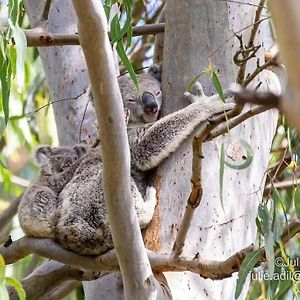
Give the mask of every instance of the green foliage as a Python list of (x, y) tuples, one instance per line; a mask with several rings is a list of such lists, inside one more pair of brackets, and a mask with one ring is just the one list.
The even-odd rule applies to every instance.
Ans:
[(221, 145), (220, 157), (220, 161), (219, 178), (219, 185), (220, 197), (221, 205), (224, 211), (223, 196), (223, 186), (224, 178), (225, 160), (225, 150), (224, 141)]
[[(19, 92), (23, 92), (24, 82), (24, 66), (26, 54), (26, 38), (18, 23), (19, 19), (21, 4), (21, 0), (9, 0), (8, 30), (6, 34), (0, 33), (0, 70), (1, 92), (1, 99), (5, 122), (5, 128), (7, 124), (9, 116), (9, 101), (12, 77), (16, 77), (16, 80)], [(2, 122), (0, 130), (0, 140), (4, 131)]]
[(251, 252), (245, 257), (245, 258), (242, 263), (239, 270), (236, 288), (235, 293), (235, 299), (237, 299), (240, 295), (245, 282), (248, 274), (254, 267), (256, 264), (261, 258), (261, 254), (259, 250)]
[(9, 296), (7, 290), (6, 285), (12, 286), (15, 290), (20, 300), (26, 300), (26, 295), (24, 290), (20, 282), (19, 282), (13, 278), (5, 276), (5, 270), (6, 268), (4, 260), (2, 256), (0, 254), (0, 299), (3, 300), (9, 300)]
[(131, 44), (132, 31), (131, 20), (132, 0), (114, 1), (106, 0), (104, 6), (104, 7), (108, 21), (111, 17), (112, 5), (119, 3), (124, 5), (125, 9), (125, 21), (123, 26), (121, 26), (120, 12), (113, 16), (110, 25), (110, 29), (111, 41), (114, 46), (115, 43), (117, 52), (122, 62), (126, 68), (134, 83), (137, 90), (139, 91), (139, 83), (136, 75), (132, 65), (126, 54), (126, 50), (122, 40), (127, 33), (127, 40), (126, 47), (128, 48)]
[(199, 79), (202, 75), (208, 75), (213, 84), (213, 85), (221, 100), (225, 103), (225, 97), (224, 93), (223, 88), (219, 79), (219, 75), (215, 69), (215, 66), (211, 65), (210, 65), (207, 67), (200, 73), (193, 78), (192, 79), (188, 84), (188, 85), (187, 89), (190, 93), (193, 86)]

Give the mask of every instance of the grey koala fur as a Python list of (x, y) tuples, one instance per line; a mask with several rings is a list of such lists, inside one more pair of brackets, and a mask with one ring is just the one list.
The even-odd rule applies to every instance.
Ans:
[[(154, 121), (157, 119), (161, 103), (161, 93), (155, 93), (160, 87), (160, 83), (147, 75), (139, 78), (142, 87), (141, 94), (150, 90), (157, 103), (157, 108), (152, 105), (150, 110), (145, 109), (142, 97), (138, 97), (130, 79), (124, 79), (120, 86), (125, 108), (130, 110), (128, 126), (128, 135), (131, 154), (131, 188), (139, 222), (141, 228), (146, 227), (152, 218), (156, 202), (156, 191), (149, 183), (149, 171), (160, 165), (162, 161), (175, 151), (186, 138), (194, 133), (207, 120), (213, 116), (233, 108), (234, 103), (224, 104), (217, 96), (207, 97), (203, 94), (200, 84), (196, 83), (192, 90), (194, 94), (186, 93), (185, 97), (194, 103), (153, 123), (146, 124), (150, 119)], [(102, 162), (99, 153), (100, 149), (96, 148), (88, 153), (77, 170), (72, 180), (68, 183), (59, 196), (59, 205), (55, 239), (65, 248), (84, 255), (98, 255), (114, 247), (108, 221), (102, 186)], [(131, 97), (135, 97), (133, 102)]]
[(73, 147), (57, 147), (51, 148), (48, 146), (40, 146), (36, 151), (35, 156), (37, 163), (41, 165), (41, 173), (37, 180), (33, 182), (23, 195), (18, 210), (18, 215), (21, 226), (25, 234), (29, 236), (54, 238), (54, 231), (53, 231), (55, 219), (58, 195), (73, 176), (77, 168), (80, 164), (80, 159), (86, 154), (87, 150), (86, 146), (80, 145), (76, 145)]
[[(208, 119), (215, 115), (233, 108), (234, 104), (223, 104), (218, 96), (207, 97), (203, 94), (200, 84), (196, 83), (193, 88), (193, 94), (187, 92), (185, 96), (192, 104), (157, 121), (162, 99), (159, 80), (160, 68), (154, 65), (148, 74), (142, 74), (138, 76), (140, 83), (140, 94), (138, 94), (129, 76), (119, 77), (119, 84), (123, 100), (128, 122), (128, 136), (131, 153), (131, 189), (140, 226), (144, 229), (151, 221), (156, 203), (156, 190), (150, 184), (149, 171), (160, 165), (164, 159), (174, 152), (185, 139), (195, 133), (204, 123)], [(26, 234), (38, 237), (53, 238), (65, 248), (83, 255), (99, 255), (114, 247), (108, 221), (102, 186), (102, 172), (101, 147), (97, 147), (87, 152), (72, 170), (73, 174), (60, 183), (60, 189), (56, 189), (49, 205), (48, 201), (41, 198), (34, 197), (35, 188), (30, 188), (19, 211), (20, 222)], [(33, 227), (39, 226), (39, 230), (34, 231), (23, 224), (30, 218), (34, 218), (38, 215), (38, 220)], [(33, 198), (36, 207), (28, 202)], [(37, 184), (37, 191), (40, 185), (38, 178)], [(57, 198), (58, 193), (62, 187), (62, 190)]]

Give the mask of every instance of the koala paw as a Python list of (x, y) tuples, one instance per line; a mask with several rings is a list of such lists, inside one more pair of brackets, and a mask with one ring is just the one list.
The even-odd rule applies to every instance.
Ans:
[(186, 91), (184, 94), (184, 98), (188, 100), (190, 103), (194, 103), (198, 101), (199, 101), (200, 98), (205, 97), (206, 97), (203, 90), (202, 86), (200, 82), (196, 81), (193, 85), (191, 89), (191, 92)]

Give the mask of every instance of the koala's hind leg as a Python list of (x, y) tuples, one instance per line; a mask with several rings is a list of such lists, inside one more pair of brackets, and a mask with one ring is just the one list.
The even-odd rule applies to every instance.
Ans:
[(147, 187), (146, 193), (143, 200), (142, 196), (136, 198), (135, 206), (137, 214), (139, 224), (142, 229), (146, 227), (151, 221), (153, 217), (154, 212), (157, 201), (156, 196), (156, 191), (154, 187)]
[(29, 236), (47, 238), (53, 238), (54, 219), (55, 215), (56, 209), (57, 196), (49, 189), (44, 188), (43, 190), (36, 190), (33, 194), (29, 195), (24, 194), (19, 206), (19, 221), (22, 228), (25, 234)]

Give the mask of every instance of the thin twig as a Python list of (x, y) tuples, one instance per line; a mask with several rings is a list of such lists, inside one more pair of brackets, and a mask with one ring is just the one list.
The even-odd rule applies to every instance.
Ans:
[(275, 55), (275, 56), (266, 62), (262, 65), (258, 67), (248, 76), (246, 78), (244, 81), (244, 87), (245, 87), (258, 75), (264, 70), (268, 68), (269, 66), (274, 65), (274, 64), (278, 59), (278, 55)]
[(255, 23), (252, 23), (239, 30), (229, 37), (219, 46), (209, 55), (208, 60), (212, 60), (210, 59), (223, 47), (233, 38), (237, 36), (236, 35), (257, 24), (259, 24), (266, 20), (270, 19), (270, 17), (266, 17), (261, 19), (257, 22)]
[(294, 178), (290, 180), (287, 180), (279, 182), (271, 183), (265, 186), (265, 191), (269, 191), (273, 189), (284, 189), (292, 187), (294, 187), (300, 184), (300, 178)]
[[(265, 0), (261, 0), (255, 14), (254, 24), (251, 30), (250, 36), (247, 44), (244, 48), (241, 42), (241, 48), (237, 51), (237, 52), (235, 56), (237, 57), (241, 52), (245, 61), (239, 64), (239, 70), (236, 78), (236, 82), (240, 84), (244, 85), (245, 74), (246, 70), (247, 63), (250, 59), (254, 57), (259, 48), (254, 46), (254, 40), (256, 36), (259, 26), (261, 20), (261, 13), (263, 9), (265, 2)], [(246, 54), (245, 50), (248, 51), (249, 49), (253, 49), (254, 50), (247, 53)]]
[(189, 229), (196, 209), (199, 205), (201, 201), (203, 192), (202, 186), (201, 175), (203, 154), (202, 151), (202, 144), (205, 138), (201, 135), (200, 137), (194, 137), (193, 142), (193, 150), (192, 173), (192, 180), (191, 178), (192, 186), (192, 190), (189, 196), (183, 218), (182, 219), (173, 247), (172, 256), (177, 257), (182, 253), (185, 242), (187, 235)]
[(48, 20), (50, 10), (51, 4), (52, 1), (50, 0), (46, 0), (44, 8), (42, 15), (42, 19), (44, 20)]
[(270, 109), (270, 107), (264, 106), (257, 106), (256, 108), (250, 109), (245, 113), (235, 118), (230, 120), (226, 123), (212, 131), (207, 135), (207, 137), (206, 141), (210, 141), (221, 135), (225, 134), (226, 133), (231, 129), (237, 126), (246, 120), (254, 116), (264, 112)]
[(20, 119), (26, 117), (30, 117), (32, 116), (41, 110), (47, 107), (51, 104), (54, 104), (58, 102), (65, 101), (76, 100), (84, 94), (86, 93), (85, 89), (84, 91), (75, 97), (69, 98), (57, 99), (59, 100), (50, 101), (46, 104), (41, 106), (37, 109), (33, 111), (26, 113), (22, 115), (14, 116), (12, 116), (8, 119), (13, 120)]

